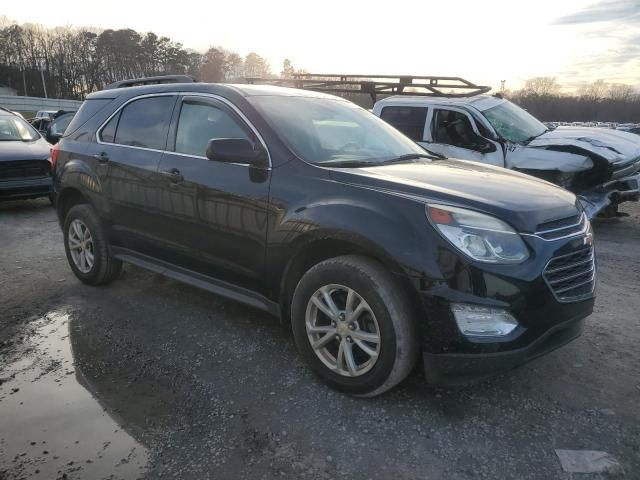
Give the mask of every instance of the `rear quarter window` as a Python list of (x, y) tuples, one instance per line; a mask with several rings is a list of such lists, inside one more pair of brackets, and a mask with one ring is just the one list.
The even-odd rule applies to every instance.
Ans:
[(67, 127), (64, 134), (66, 136), (72, 134), (104, 108), (113, 101), (113, 99), (101, 98), (96, 99), (86, 99)]

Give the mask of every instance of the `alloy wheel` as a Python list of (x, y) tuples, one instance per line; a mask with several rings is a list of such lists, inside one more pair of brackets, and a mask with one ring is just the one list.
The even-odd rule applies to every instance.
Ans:
[(311, 297), (307, 305), (305, 316), (306, 333), (313, 351), (326, 366), (342, 376), (351, 377), (361, 376), (372, 369), (380, 355), (381, 339), (379, 325), (371, 308), (361, 295), (351, 288), (336, 284), (329, 284), (318, 289)]
[(86, 274), (91, 270), (94, 264), (94, 245), (90, 230), (80, 219), (74, 219), (70, 224), (68, 234), (68, 246), (73, 261), (77, 269), (81, 272)]

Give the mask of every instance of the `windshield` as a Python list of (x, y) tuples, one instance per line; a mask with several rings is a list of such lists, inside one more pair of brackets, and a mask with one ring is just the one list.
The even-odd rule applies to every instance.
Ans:
[(11, 116), (2, 116), (0, 119), (0, 141), (31, 141), (40, 138), (38, 132), (25, 121), (19, 117)]
[(499, 135), (505, 140), (517, 143), (529, 141), (545, 132), (548, 129), (540, 121), (524, 110), (509, 101), (506, 101), (483, 112), (484, 115), (494, 128)]
[(275, 96), (255, 96), (250, 98), (251, 103), (263, 114), (277, 133), (300, 158), (311, 163), (325, 165), (344, 162), (382, 163), (393, 160), (405, 155), (418, 155), (425, 156), (425, 150), (385, 122), (359, 106), (347, 101), (320, 98)]

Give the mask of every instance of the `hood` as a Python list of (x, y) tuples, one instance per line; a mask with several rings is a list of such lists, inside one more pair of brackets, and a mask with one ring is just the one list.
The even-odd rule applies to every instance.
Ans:
[(37, 160), (48, 159), (50, 153), (51, 145), (45, 140), (41, 138), (32, 142), (12, 141), (0, 141), (0, 162), (22, 160)]
[(573, 194), (550, 183), (522, 174), (498, 167), (494, 167), (466, 161), (448, 159), (429, 162), (384, 165), (364, 168), (330, 168), (332, 177), (337, 181), (373, 188), (393, 194), (411, 197), (421, 201), (447, 204), (470, 208), (490, 214), (506, 221), (522, 232), (533, 232), (539, 224), (575, 215), (579, 212), (577, 199)]
[(559, 127), (554, 130), (546, 132), (529, 143), (529, 147), (571, 146), (581, 150), (586, 153), (592, 153), (605, 159), (610, 163), (615, 165), (626, 163), (640, 157), (640, 137), (630, 133), (611, 129), (583, 127)]

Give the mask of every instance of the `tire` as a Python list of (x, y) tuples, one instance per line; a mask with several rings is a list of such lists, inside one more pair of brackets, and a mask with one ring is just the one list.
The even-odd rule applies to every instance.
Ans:
[[(115, 279), (120, 274), (122, 267), (122, 262), (112, 257), (109, 252), (108, 243), (97, 214), (89, 204), (80, 204), (71, 208), (66, 215), (63, 228), (65, 251), (70, 266), (76, 277), (84, 283), (91, 285), (100, 285), (108, 283)], [(76, 246), (84, 242), (77, 242), (80, 237), (85, 239), (83, 248), (78, 247), (72, 249), (71, 244)], [(89, 232), (89, 236), (83, 235), (83, 227)], [(87, 251), (93, 256), (90, 263)], [(84, 251), (84, 262), (81, 255)]]
[[(357, 396), (372, 397), (391, 389), (405, 379), (416, 363), (418, 352), (418, 341), (413, 310), (407, 294), (388, 270), (376, 261), (363, 256), (349, 255), (326, 260), (316, 265), (304, 274), (294, 292), (291, 308), (292, 328), (297, 347), (304, 359), (323, 381), (336, 390)], [(337, 310), (331, 311), (326, 295), (327, 293)]]

